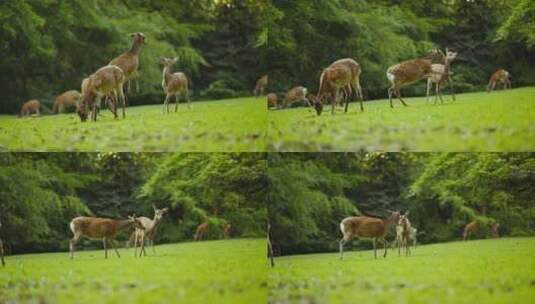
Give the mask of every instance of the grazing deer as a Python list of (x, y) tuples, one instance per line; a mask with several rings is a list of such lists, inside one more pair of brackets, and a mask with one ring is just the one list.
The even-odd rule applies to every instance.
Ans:
[(441, 87), (447, 82), (449, 83), (452, 94), (452, 98), (455, 102), (455, 95), (453, 91), (450, 68), (451, 63), (457, 56), (458, 52), (452, 52), (446, 47), (446, 54), (444, 60), (444, 64), (432, 64), (432, 72), (427, 82), (427, 91), (426, 102), (429, 102), (430, 91), (433, 84), (435, 84), (436, 95), (435, 96), (435, 105), (437, 102), (437, 100), (440, 96), (441, 103), (443, 103), (443, 100), (441, 92)]
[(268, 83), (268, 75), (265, 75), (263, 76), (257, 80), (254, 92), (255, 97), (263, 96), (264, 94), (265, 88), (267, 87)]
[[(104, 96), (104, 99), (107, 106), (110, 111), (114, 115), (114, 119), (118, 117), (117, 112), (117, 103), (118, 101), (113, 97), (117, 95), (117, 92), (113, 91), (113, 92)], [(86, 93), (87, 91), (89, 82), (89, 78), (84, 78), (81, 85), (81, 96), (83, 96), (85, 91)], [(100, 110), (101, 104), (99, 103), (97, 107), (97, 115)]]
[(139, 66), (139, 55), (142, 51), (142, 47), (145, 43), (145, 37), (143, 33), (138, 32), (134, 33), (129, 34), (133, 39), (132, 45), (130, 49), (117, 57), (110, 61), (108, 65), (113, 65), (117, 66), (123, 70), (125, 78), (125, 81), (128, 81), (128, 91), (130, 94), (130, 81), (135, 78), (136, 80), (136, 90), (139, 94), (138, 68)]
[(19, 116), (22, 117), (30, 115), (34, 112), (38, 117), (40, 114), (40, 107), (41, 105), (39, 101), (35, 99), (33, 99), (26, 102), (22, 105), (21, 110)]
[[(4, 248), (2, 239), (0, 237), (0, 257), (2, 266), (5, 266), (4, 253)], [(0, 221), (0, 229), (2, 225)]]
[(69, 90), (57, 96), (53, 104), (53, 111), (55, 114), (67, 112), (70, 109), (76, 109), (81, 98), (81, 93), (75, 90)]
[(398, 245), (398, 255), (401, 255), (401, 249), (402, 247), (406, 257), (407, 256), (410, 255), (410, 244), (409, 244), (411, 233), (412, 228), (410, 222), (408, 218), (408, 213), (405, 214), (400, 216), (398, 223), (398, 227), (400, 227), (401, 237), (401, 246)]
[[(91, 75), (82, 84), (82, 94), (81, 101), (78, 106), (77, 112), (82, 122), (87, 120), (89, 110), (91, 110), (92, 121), (96, 121), (98, 112), (102, 98), (107, 95), (113, 95), (116, 101), (117, 99), (117, 93), (119, 99), (122, 103), (122, 115), (124, 119), (126, 115), (125, 110), (125, 99), (123, 91), (123, 86), (125, 79), (123, 71), (118, 66), (109, 65), (101, 68)], [(115, 108), (112, 112), (116, 112)]]
[(70, 228), (73, 234), (73, 237), (70, 241), (70, 256), (72, 260), (74, 257), (75, 246), (82, 236), (91, 239), (102, 240), (105, 252), (105, 258), (108, 258), (107, 248), (108, 242), (115, 251), (117, 257), (120, 257), (118, 250), (114, 244), (116, 235), (121, 231), (132, 227), (136, 228), (142, 226), (140, 222), (136, 220), (135, 215), (133, 216), (129, 216), (127, 220), (116, 220), (104, 218), (88, 217), (75, 217), (70, 223)]
[(271, 267), (273, 267), (275, 266), (274, 259), (274, 255), (273, 250), (270, 233), (271, 227), (270, 223), (268, 221), (267, 228), (267, 243), (268, 257), (270, 261)]
[(411, 84), (428, 77), (432, 74), (432, 62), (444, 62), (445, 55), (438, 49), (434, 49), (429, 55), (423, 58), (408, 60), (392, 66), (388, 68), (386, 75), (392, 86), (388, 90), (389, 99), (391, 108), (393, 108), (392, 97), (394, 93), (404, 106), (408, 106), (402, 98), (400, 91), (401, 87), (407, 85)]
[(268, 108), (275, 107), (277, 107), (278, 97), (277, 95), (273, 93), (269, 93), (267, 96), (267, 102)]
[[(465, 241), (469, 239), (472, 234), (479, 230), (480, 226), (480, 224), (477, 220), (473, 220), (473, 221), (469, 223), (464, 227), (463, 234), (463, 240)], [(492, 237), (497, 238), (499, 237), (498, 229), (500, 224), (495, 222), (490, 224), (489, 223), (489, 227)]]
[[(158, 209), (153, 203), (154, 216), (152, 220), (146, 217), (139, 217), (135, 218), (142, 224), (142, 228), (137, 229), (132, 233), (128, 242), (129, 246), (134, 239), (135, 244), (142, 244), (142, 247), (144, 247), (145, 240), (148, 241), (148, 245), (152, 248), (154, 254), (156, 254), (154, 243), (154, 239), (156, 235), (157, 229), (162, 220), (164, 215), (168, 212), (168, 208)], [(144, 248), (141, 249), (140, 257), (142, 253), (146, 255)], [(135, 255), (137, 255), (137, 245), (135, 245)], [(137, 241), (141, 239), (140, 243)]]
[(374, 253), (375, 258), (377, 258), (376, 247), (376, 242), (381, 241), (384, 246), (384, 257), (386, 257), (388, 244), (385, 237), (393, 223), (398, 223), (401, 214), (397, 211), (390, 211), (390, 216), (385, 220), (378, 218), (364, 216), (348, 217), (342, 220), (340, 227), (343, 237), (339, 243), (340, 259), (343, 259), (343, 246), (349, 241), (355, 238), (366, 239), (371, 239), (373, 243)]
[(503, 89), (511, 89), (512, 87), (510, 79), (511, 78), (511, 74), (507, 71), (503, 69), (499, 69), (494, 73), (492, 74), (488, 85), (487, 90), (489, 93), (494, 90), (498, 82), (499, 83), (503, 83)]
[(164, 114), (167, 107), (167, 113), (169, 113), (169, 103), (171, 96), (175, 96), (175, 112), (177, 112), (179, 99), (179, 95), (182, 95), (186, 99), (189, 109), (190, 107), (190, 101), (188, 85), (188, 79), (185, 74), (181, 72), (171, 73), (171, 69), (173, 65), (177, 62), (178, 58), (176, 57), (172, 59), (163, 57), (159, 60), (164, 67), (163, 70), (163, 78), (162, 85), (164, 92), (166, 96), (162, 110)]
[(360, 76), (362, 72), (360, 65), (354, 60), (350, 58), (345, 58), (336, 61), (329, 66), (332, 67), (346, 67), (350, 69), (351, 73), (351, 79), (350, 84), (343, 89), (345, 104), (345, 112), (347, 112), (348, 103), (348, 99), (350, 99), (354, 91), (356, 93), (357, 97), (360, 101), (360, 105), (361, 111), (364, 111), (363, 104), (363, 96), (362, 89), (360, 83)]
[[(205, 239), (208, 235), (211, 229), (211, 227), (210, 222), (206, 218), (199, 226), (198, 224), (196, 231), (194, 235), (194, 239), (195, 241), (199, 241)], [(221, 230), (223, 234), (223, 237), (228, 238), (230, 234), (231, 225), (227, 222), (226, 221), (221, 224)]]
[[(347, 86), (351, 87), (352, 75), (351, 69), (345, 66), (335, 66), (324, 69), (320, 77), (319, 90), (314, 105), (317, 115), (321, 115), (323, 108), (323, 103), (331, 100), (332, 109), (331, 113), (335, 115), (335, 107), (338, 102), (340, 94)], [(345, 111), (347, 112), (348, 106), (348, 100), (346, 99)]]
[(296, 86), (289, 90), (286, 94), (283, 100), (283, 104), (285, 108), (292, 106), (292, 104), (299, 102), (305, 102), (306, 106), (310, 106), (309, 102), (306, 98), (307, 92), (307, 88), (306, 88), (302, 86)]

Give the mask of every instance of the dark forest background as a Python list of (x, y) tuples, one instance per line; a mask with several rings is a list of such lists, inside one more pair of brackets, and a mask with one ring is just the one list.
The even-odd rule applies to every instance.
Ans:
[[(422, 243), (430, 243), (460, 240), (463, 227), (472, 220), (476, 220), (484, 227), (493, 222), (499, 222), (501, 236), (522, 236), (535, 235), (535, 155), (531, 153), (454, 153), (450, 154), (432, 153), (285, 153), (269, 155), (269, 166), (268, 173), (271, 187), (268, 206), (273, 244), (277, 254), (290, 254), (329, 251), (337, 251), (341, 235), (339, 224), (344, 217), (362, 215), (385, 218), (388, 214), (387, 209), (409, 211), (412, 224), (419, 229), (418, 240)], [(490, 237), (488, 229), (481, 229), (476, 238)], [(351, 245), (371, 248), (371, 242), (365, 241), (359, 244), (355, 241)], [(387, 238), (391, 242), (395, 236), (392, 230)]]
[[(267, 213), (265, 199), (267, 186), (265, 154), (241, 154), (195, 153), (176, 154), (128, 153), (0, 153), (0, 220), (2, 224), (0, 235), (14, 253), (67, 250), (72, 233), (69, 228), (69, 223), (75, 216), (86, 215), (122, 219), (133, 214), (153, 218), (152, 203), (160, 208), (167, 207), (171, 210), (165, 215), (158, 232), (156, 243), (191, 241), (197, 226), (205, 220), (212, 224), (209, 238), (219, 238), (223, 235), (219, 224), (226, 222), (231, 224), (231, 237), (264, 237)], [(101, 248), (101, 243), (86, 241), (84, 248)], [(129, 236), (125, 232), (120, 239), (124, 239)]]
[[(535, 2), (531, 0), (508, 1), (504, 0), (295, 0), (271, 0), (277, 11), (276, 20), (269, 27), (269, 39), (267, 55), (271, 77), (270, 91), (283, 92), (296, 85), (304, 85), (311, 92), (316, 92), (321, 71), (337, 59), (351, 57), (361, 64), (362, 71), (361, 82), (366, 99), (385, 98), (389, 84), (385, 74), (388, 67), (402, 61), (423, 56), (433, 47), (448, 48), (458, 51), (459, 55), (452, 65), (454, 87), (457, 92), (479, 91), (484, 89), (492, 73), (501, 67), (512, 73), (513, 86), (535, 85)], [(403, 89), (404, 95), (424, 95), (425, 83)]]

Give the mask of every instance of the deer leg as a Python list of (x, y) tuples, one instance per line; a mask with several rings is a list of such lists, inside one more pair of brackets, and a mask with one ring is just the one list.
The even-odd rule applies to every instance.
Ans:
[(399, 86), (397, 89), (396, 87), (396, 94), (399, 99), (404, 106), (406, 107), (408, 106), (402, 98), (401, 95)]
[(362, 89), (359, 82), (357, 80), (356, 87), (356, 92), (358, 92), (358, 97), (360, 101), (360, 107), (362, 113), (364, 111), (363, 104), (363, 98)]
[(376, 247), (376, 240), (378, 239), (374, 238), (372, 240), (373, 243), (374, 255), (375, 260), (377, 258)]
[(393, 94), (394, 88), (392, 87), (388, 89), (388, 93), (390, 105), (391, 108), (393, 108), (392, 96)]
[(2, 240), (0, 238), (0, 257), (2, 266), (5, 266), (4, 253), (4, 248)]
[(123, 120), (126, 116), (126, 103), (127, 105), (126, 96), (124, 93), (123, 85), (122, 82), (119, 86), (118, 90), (117, 90), (122, 103), (122, 114)]
[(386, 258), (388, 246), (388, 243), (385, 238), (382, 238), (382, 242), (384, 247), (384, 258)]
[(109, 241), (116, 254), (119, 259), (120, 257), (120, 255), (115, 244), (115, 240), (114, 239), (110, 239)]
[(435, 83), (435, 93), (434, 104), (436, 105), (438, 101), (439, 97), (439, 83), (437, 83), (439, 82)]
[(69, 242), (70, 253), (70, 257), (72, 260), (74, 256), (75, 246), (79, 240), (81, 236), (80, 234), (75, 234), (71, 240)]
[(456, 101), (455, 91), (454, 90), (453, 83), (451, 79), (452, 78), (448, 78), (448, 83), (450, 87), (450, 93), (452, 96), (452, 100), (455, 101)]
[(103, 245), (105, 252), (105, 259), (109, 258), (108, 257), (107, 250), (107, 245), (106, 238), (103, 238)]
[(133, 234), (134, 234), (134, 257), (137, 257), (137, 253), (138, 241), (138, 236), (137, 229), (136, 229)]
[(175, 94), (175, 113), (177, 112), (178, 108), (179, 98), (179, 94)]
[(428, 78), (427, 83), (427, 88), (426, 99), (426, 103), (430, 102), (429, 101), (430, 92), (432, 84), (432, 82), (431, 78)]
[(338, 94), (339, 92), (338, 91), (333, 94), (333, 98), (331, 103), (332, 107), (332, 115), (336, 114), (335, 113), (335, 108), (338, 101)]

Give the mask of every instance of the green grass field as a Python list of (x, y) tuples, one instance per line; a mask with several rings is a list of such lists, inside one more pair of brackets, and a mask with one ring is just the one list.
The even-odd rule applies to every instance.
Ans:
[(339, 260), (339, 254), (314, 254), (276, 258), (276, 267), (269, 273), (270, 303), (460, 303), (532, 303), (535, 298), (535, 238), (504, 238), (499, 239), (459, 242), (421, 246), (414, 249), (410, 257), (398, 256), (397, 250), (389, 252), (386, 259), (380, 257), (374, 260), (372, 251), (347, 252), (343, 261)]
[[(127, 109), (127, 119), (115, 119), (108, 110), (103, 111), (97, 122), (81, 122), (76, 114), (44, 115), (40, 117), (22, 118), (4, 115), (0, 116), (0, 151), (96, 151), (100, 152), (119, 151), (183, 151), (222, 152), (265, 151), (266, 113), (264, 99), (241, 98), (209, 102), (192, 102), (192, 109), (188, 110), (186, 104), (181, 103), (177, 113), (161, 114), (161, 105), (131, 107)], [(174, 103), (170, 109), (174, 110)]]
[(404, 108), (397, 99), (394, 104), (394, 109), (390, 108), (388, 100), (378, 100), (364, 103), (365, 112), (361, 112), (358, 103), (351, 103), (347, 115), (339, 108), (334, 117), (330, 111), (330, 106), (324, 108), (324, 113), (319, 117), (309, 108), (299, 108), (286, 110), (270, 111), (268, 115), (269, 126), (267, 140), (268, 151), (356, 151), (360, 150), (373, 151), (494, 151), (531, 151), (535, 149), (535, 88), (531, 87), (505, 91), (462, 94), (457, 96), (457, 101), (453, 102), (449, 96), (445, 96), (445, 105), (426, 104), (425, 98), (404, 98), (409, 106)]
[(109, 260), (104, 260), (104, 251), (78, 251), (74, 260), (70, 260), (67, 253), (33, 254), (7, 257), (5, 268), (0, 267), (0, 303), (265, 303), (267, 299), (267, 265), (265, 257), (266, 242), (262, 239), (243, 239), (238, 240), (208, 241), (157, 246), (157, 255), (153, 255), (151, 250), (146, 252), (150, 255), (143, 258), (134, 258), (133, 250), (120, 249), (121, 258), (117, 258), (112, 251)]

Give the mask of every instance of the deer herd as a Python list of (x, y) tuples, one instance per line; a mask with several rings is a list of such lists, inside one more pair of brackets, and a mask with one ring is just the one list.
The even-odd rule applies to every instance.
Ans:
[[(307, 89), (302, 86), (297, 86), (290, 89), (279, 104), (277, 94), (271, 92), (267, 96), (268, 108), (276, 108), (281, 109), (301, 105), (314, 107), (318, 116), (322, 113), (324, 105), (331, 103), (331, 113), (335, 115), (335, 105), (344, 105), (344, 112), (348, 112), (348, 104), (354, 95), (360, 102), (360, 110), (364, 111), (363, 102), (364, 98), (360, 82), (360, 78), (362, 71), (361, 67), (354, 59), (346, 58), (335, 61), (321, 72), (317, 95), (307, 94)], [(388, 89), (389, 106), (393, 108), (393, 97), (395, 96), (404, 106), (408, 106), (401, 95), (401, 88), (419, 81), (427, 78), (427, 89), (426, 100), (429, 101), (431, 90), (434, 84), (435, 92), (435, 105), (439, 99), (443, 104), (442, 88), (449, 84), (452, 100), (457, 100), (453, 91), (451, 64), (459, 54), (446, 48), (445, 52), (437, 48), (430, 51), (428, 55), (422, 58), (407, 60), (389, 67), (386, 72), (386, 77), (391, 85)], [(488, 85), (488, 92), (494, 90), (497, 83), (502, 83), (504, 89), (511, 88), (510, 73), (501, 69), (493, 74)], [(259, 79), (254, 92), (263, 92), (267, 86), (267, 74)]]

